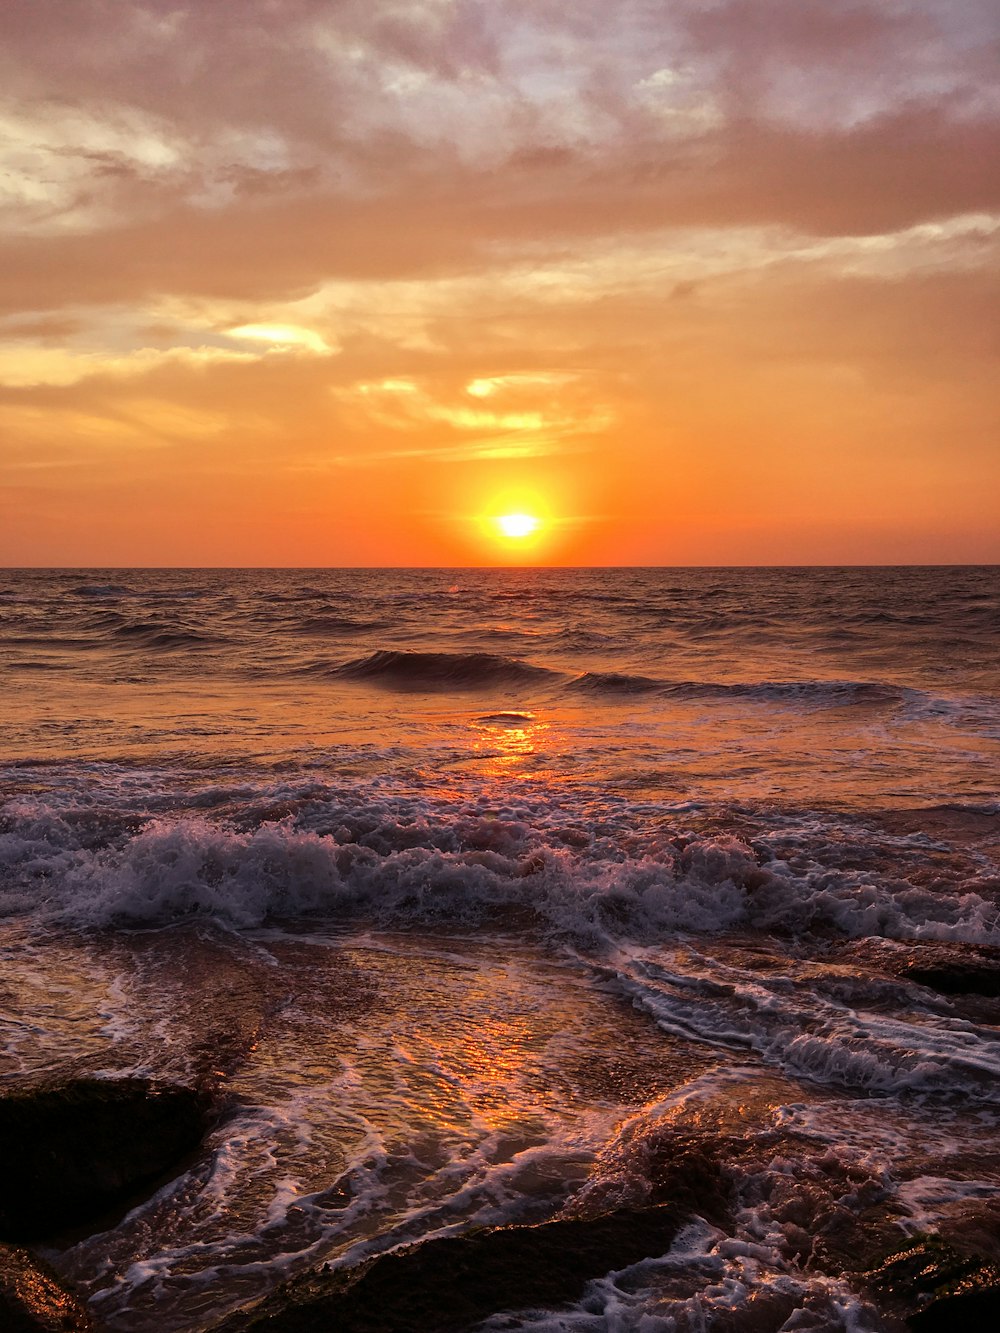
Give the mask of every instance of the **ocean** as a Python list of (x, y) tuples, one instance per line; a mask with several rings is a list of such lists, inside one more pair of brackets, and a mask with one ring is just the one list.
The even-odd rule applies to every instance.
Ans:
[(187, 1169), (106, 1228), (44, 1252), (113, 1331), (198, 1331), (295, 1273), (358, 1260), (420, 1238), (653, 1201), (678, 1143), (718, 1161), (733, 1202), (724, 1219), (694, 1213), (666, 1254), (592, 1283), (576, 1307), (496, 1316), (486, 1327), (524, 1330), (881, 1329), (862, 1275), (872, 1257), (917, 1234), (974, 1226), (1000, 1187), (1000, 1000), (987, 982), (957, 983), (948, 969), (1000, 967), (1000, 577), (996, 568), (0, 571), (0, 992), (0, 1085), (46, 1071), (215, 1081), (226, 1108)]

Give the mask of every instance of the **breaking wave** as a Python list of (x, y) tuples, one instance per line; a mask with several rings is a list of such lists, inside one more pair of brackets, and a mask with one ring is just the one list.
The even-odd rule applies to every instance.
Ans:
[(666, 839), (629, 853), (628, 840), (603, 838), (557, 819), (480, 813), (471, 808), (447, 815), (427, 809), (302, 807), (297, 813), (247, 829), (193, 815), (128, 821), (97, 836), (92, 822), (76, 822), (33, 800), (11, 801), (0, 826), (1, 903), (7, 912), (38, 910), (44, 918), (79, 928), (136, 928), (204, 917), (238, 929), (309, 916), (398, 924), (437, 922), (461, 927), (498, 919), (593, 944), (652, 942), (681, 934), (744, 930), (1000, 943), (997, 905), (975, 892), (945, 894), (907, 882), (812, 866), (797, 869), (729, 835)]

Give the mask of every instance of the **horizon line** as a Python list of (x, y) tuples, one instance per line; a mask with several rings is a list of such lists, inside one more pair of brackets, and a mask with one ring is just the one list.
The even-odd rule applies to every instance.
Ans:
[(1000, 561), (981, 561), (907, 562), (861, 562), (706, 564), (614, 564), (568, 565), (523, 564), (443, 565), (418, 564), (406, 565), (297, 565), (270, 565), (132, 564), (0, 565), (0, 571), (7, 573), (26, 572), (122, 571), (151, 572), (201, 571), (206, 572), (241, 571), (356, 571), (360, 572), (439, 571), (460, 571), (490, 572), (517, 571), (661, 570), (744, 570), (757, 569), (780, 570), (855, 569), (1000, 569)]

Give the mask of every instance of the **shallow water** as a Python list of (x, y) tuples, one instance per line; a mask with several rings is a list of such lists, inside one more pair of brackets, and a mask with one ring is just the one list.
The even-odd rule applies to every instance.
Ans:
[(906, 978), (917, 956), (951, 957), (1000, 946), (1000, 582), (995, 569), (886, 570), (8, 571), (0, 576), (0, 667), (4, 677), (0, 825), (0, 1079), (65, 1068), (220, 1080), (227, 1110), (191, 1169), (108, 1230), (50, 1253), (114, 1329), (196, 1330), (291, 1273), (452, 1229), (656, 1198), (658, 1161), (693, 1137), (723, 1157), (738, 1207), (729, 1222), (692, 1222), (663, 1259), (592, 1287), (575, 1312), (525, 1315), (503, 1327), (678, 1330), (807, 1310), (816, 1328), (881, 1328), (853, 1272), (910, 1231), (971, 1220), (1000, 1182), (1000, 1002), (980, 995), (942, 995)]

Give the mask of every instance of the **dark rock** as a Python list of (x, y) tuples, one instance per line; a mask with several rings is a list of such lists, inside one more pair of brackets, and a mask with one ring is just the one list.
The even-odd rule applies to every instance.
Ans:
[(0, 1097), (0, 1160), (3, 1172), (0, 1190), (0, 1239), (23, 1241), (52, 1236), (97, 1216), (125, 1200), (144, 1184), (156, 1180), (199, 1145), (208, 1124), (211, 1099), (205, 1091), (179, 1086), (161, 1086), (139, 1078), (109, 1079), (78, 1079), (22, 1085)]
[[(1000, 1192), (995, 1196), (968, 1202), (958, 1214), (954, 1214), (948, 1219), (946, 1240), (960, 1254), (976, 1257), (1000, 1267)], [(975, 1172), (981, 1179), (989, 1175), (995, 1175), (998, 1164), (996, 1155), (987, 1153), (985, 1157), (967, 1159), (969, 1173)]]
[(594, 1172), (576, 1198), (568, 1203), (563, 1216), (592, 1216), (595, 1212), (610, 1213), (624, 1207), (670, 1204), (678, 1211), (703, 1217), (718, 1227), (729, 1229), (732, 1224), (733, 1185), (722, 1164), (733, 1159), (747, 1141), (730, 1136), (684, 1132), (674, 1126), (655, 1123), (645, 1128), (634, 1122), (626, 1137), (612, 1142), (595, 1166)]
[(905, 1316), (907, 1324), (916, 1333), (951, 1333), (960, 1328), (972, 1330), (1000, 1327), (1000, 1267), (982, 1256), (960, 1252), (937, 1235), (918, 1238), (906, 1249), (890, 1256), (877, 1268), (864, 1276), (889, 1310)]
[(967, 1289), (959, 1288), (948, 1294), (938, 1297), (926, 1308), (910, 1316), (907, 1321), (915, 1333), (954, 1333), (958, 1330), (976, 1331), (1000, 1328), (1000, 1274), (993, 1270), (992, 1284), (981, 1286), (973, 1285)]
[(709, 1136), (702, 1142), (697, 1136), (678, 1133), (654, 1140), (650, 1147), (647, 1166), (655, 1200), (672, 1203), (676, 1207), (698, 1214), (718, 1226), (728, 1229), (732, 1224), (733, 1188), (721, 1165), (726, 1159), (731, 1160), (739, 1144), (724, 1137), (714, 1140)]
[(1000, 963), (979, 959), (974, 961), (953, 959), (917, 962), (906, 967), (901, 974), (907, 979), (942, 994), (951, 995), (974, 994), (993, 998), (1000, 997)]
[(625, 1210), (590, 1218), (560, 1219), (539, 1225), (486, 1229), (461, 1236), (429, 1240), (398, 1252), (379, 1256), (351, 1270), (319, 1273), (293, 1281), (256, 1306), (226, 1319), (215, 1333), (309, 1333), (387, 1333), (457, 1333), (500, 1311), (558, 1307), (578, 1298), (589, 1281), (648, 1257), (665, 1255), (684, 1217), (674, 1209), (663, 1206), (637, 1210)]
[(97, 1333), (98, 1327), (85, 1308), (62, 1284), (57, 1276), (45, 1265), (26, 1250), (0, 1245), (0, 1328), (6, 1333)]

